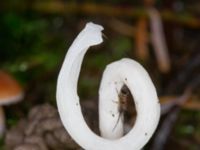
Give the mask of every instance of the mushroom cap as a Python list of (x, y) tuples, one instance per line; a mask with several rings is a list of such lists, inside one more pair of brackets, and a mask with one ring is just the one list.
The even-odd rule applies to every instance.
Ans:
[(3, 71), (0, 70), (0, 105), (6, 105), (20, 101), (23, 97), (23, 92), (22, 88), (14, 78), (7, 73)]

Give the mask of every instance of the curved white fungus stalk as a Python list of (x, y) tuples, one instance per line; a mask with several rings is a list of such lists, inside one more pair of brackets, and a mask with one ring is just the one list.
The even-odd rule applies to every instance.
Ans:
[[(82, 30), (69, 49), (63, 64), (58, 78), (57, 87), (57, 100), (58, 110), (63, 124), (66, 129), (73, 139), (83, 148), (89, 150), (109, 150), (113, 149), (118, 150), (139, 150), (146, 144), (156, 129), (160, 115), (160, 107), (155, 88), (149, 76), (142, 66), (133, 60), (126, 58), (108, 65), (103, 75), (99, 93), (100, 94), (99, 107), (99, 114), (101, 137), (92, 132), (86, 123), (81, 112), (80, 102), (77, 93), (77, 83), (83, 58), (87, 50), (91, 46), (102, 43), (102, 33), (103, 27), (89, 22), (83, 30)], [(123, 84), (126, 84), (130, 90), (134, 98), (137, 112), (137, 118), (134, 126), (129, 133), (123, 136), (123, 124), (122, 120), (119, 121), (114, 131), (113, 129), (119, 116), (119, 110), (118, 112), (119, 103), (115, 103), (118, 101), (118, 90), (119, 92)]]

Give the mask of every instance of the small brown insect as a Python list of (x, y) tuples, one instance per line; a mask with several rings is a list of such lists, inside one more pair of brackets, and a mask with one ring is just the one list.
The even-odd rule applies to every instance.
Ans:
[(115, 125), (112, 131), (114, 131), (118, 123), (120, 118), (121, 118), (125, 111), (127, 111), (127, 106), (128, 100), (127, 102), (128, 98), (128, 97), (130, 93), (128, 87), (125, 85), (123, 85), (119, 93), (117, 90), (119, 101), (119, 106), (118, 110), (119, 112), (119, 116)]

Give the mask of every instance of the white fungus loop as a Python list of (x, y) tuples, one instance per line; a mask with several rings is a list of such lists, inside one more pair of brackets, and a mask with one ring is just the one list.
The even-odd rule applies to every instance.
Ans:
[[(85, 54), (89, 47), (95, 45), (102, 43), (102, 33), (103, 27), (92, 23), (87, 23), (86, 27), (81, 31), (69, 49), (64, 61), (58, 77), (57, 88), (57, 103), (58, 109), (63, 125), (74, 140), (83, 148), (89, 150), (109, 150), (113, 149), (118, 150), (139, 150), (146, 144), (151, 137), (157, 127), (160, 116), (160, 106), (155, 88), (148, 74), (140, 64), (133, 60), (126, 58), (120, 60), (108, 65), (104, 71), (99, 92), (99, 124), (101, 136), (96, 135), (87, 125), (82, 114), (80, 104), (79, 97), (77, 93), (77, 84), (82, 62)], [(137, 116), (135, 124), (128, 134), (123, 136), (123, 124), (122, 120), (119, 120), (114, 131), (113, 129), (119, 116), (119, 107), (117, 91), (119, 91), (124, 84), (126, 84), (134, 98), (136, 104)]]

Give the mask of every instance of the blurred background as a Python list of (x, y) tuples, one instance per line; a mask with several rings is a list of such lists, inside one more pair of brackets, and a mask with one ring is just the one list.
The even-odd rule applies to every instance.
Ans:
[[(162, 107), (162, 117), (158, 128), (150, 142), (143, 149), (152, 150), (196, 150), (200, 150), (200, 33), (200, 1), (196, 0), (141, 0), (143, 1), (135, 0), (101, 0), (88, 0), (84, 1), (76, 0), (48, 0), (44, 1), (34, 0), (6, 0), (0, 2), (0, 75), (0, 99), (1, 101), (1, 89), (4, 93), (6, 85), (5, 76), (11, 79), (18, 88), (14, 93), (18, 92), (22, 94), (12, 105), (8, 105), (3, 102), (5, 125), (1, 128), (7, 128), (2, 133), (0, 144), (0, 150), (9, 149), (21, 150), (28, 149), (38, 150), (75, 149), (80, 149), (65, 132), (59, 119), (57, 112), (55, 95), (56, 89), (56, 81), (63, 60), (67, 50), (77, 35), (87, 22), (91, 21), (104, 26), (104, 33), (105, 35), (103, 44), (91, 48), (87, 53), (83, 63), (79, 82), (78, 91), (85, 113), (85, 117), (92, 129), (98, 133), (98, 120), (94, 121), (97, 106), (98, 92), (101, 76), (106, 65), (125, 56), (139, 61), (149, 73), (156, 87)], [(131, 110), (127, 110), (128, 115), (134, 114)], [(133, 120), (134, 117), (129, 117), (128, 120)], [(13, 86), (9, 85), (8, 92)]]

